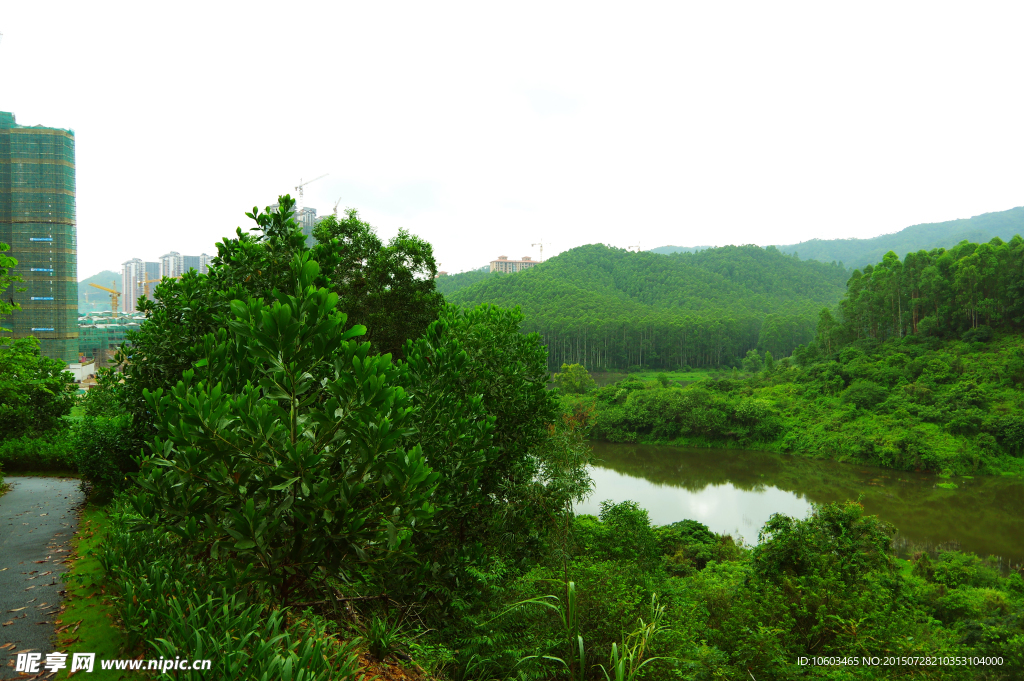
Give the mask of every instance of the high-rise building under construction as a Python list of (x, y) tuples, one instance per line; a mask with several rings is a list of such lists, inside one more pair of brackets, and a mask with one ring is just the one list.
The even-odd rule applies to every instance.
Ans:
[(78, 361), (76, 204), (75, 155), (74, 131), (40, 126), (19, 126), (12, 113), (0, 112), (0, 241), (10, 245), (9, 255), (17, 259), (18, 265), (12, 270), (24, 280), (2, 292), (5, 298), (12, 299), (22, 307), (2, 324), (12, 329), (12, 337), (34, 336), (40, 340), (43, 355), (69, 362)]

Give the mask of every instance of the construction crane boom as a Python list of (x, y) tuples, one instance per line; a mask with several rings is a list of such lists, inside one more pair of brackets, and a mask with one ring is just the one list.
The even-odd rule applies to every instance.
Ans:
[(537, 243), (531, 244), (531, 247), (538, 247), (539, 245), (540, 251), (540, 261), (543, 262), (543, 250), (544, 244), (542, 239), (541, 241)]
[(298, 193), (298, 200), (297, 211), (301, 211), (304, 206), (304, 187), (313, 182), (329, 175), (329, 173), (327, 173), (308, 181), (304, 182), (303, 183), (300, 177), (300, 184), (294, 188)]
[(147, 279), (140, 283), (144, 290), (144, 295), (148, 300), (149, 296), (149, 284), (154, 283), (158, 283), (162, 280), (158, 278), (156, 279)]
[[(90, 286), (100, 289), (109, 293), (111, 298), (112, 312), (116, 314), (121, 293), (116, 290), (116, 288), (108, 288), (95, 283), (90, 283)], [(112, 282), (112, 287), (116, 287), (116, 282)]]

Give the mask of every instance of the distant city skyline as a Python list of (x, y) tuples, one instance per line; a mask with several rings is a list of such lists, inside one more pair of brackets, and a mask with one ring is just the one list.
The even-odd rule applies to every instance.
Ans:
[(138, 299), (144, 296), (152, 298), (152, 292), (158, 281), (166, 277), (176, 278), (193, 268), (201, 274), (207, 273), (211, 256), (205, 253), (198, 256), (183, 255), (175, 250), (160, 256), (159, 261), (144, 261), (140, 258), (133, 258), (121, 263), (121, 311), (126, 313), (135, 312)]

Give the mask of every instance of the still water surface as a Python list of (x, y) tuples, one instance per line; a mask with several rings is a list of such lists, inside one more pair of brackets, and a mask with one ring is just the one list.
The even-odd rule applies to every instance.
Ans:
[(983, 556), (994, 555), (1013, 565), (1024, 562), (1024, 482), (1019, 478), (953, 478), (959, 489), (949, 490), (935, 486), (944, 481), (933, 474), (905, 472), (754, 451), (693, 449), (675, 447), (591, 442), (598, 464), (591, 470), (596, 490), (576, 511), (598, 515), (602, 500), (633, 500), (648, 510), (653, 524), (666, 524), (690, 518), (704, 523), (714, 532), (741, 537), (749, 545), (757, 542), (759, 530), (774, 512), (804, 518), (815, 504), (860, 499), (866, 511), (898, 527), (897, 546), (903, 554), (921, 548), (956, 548)]

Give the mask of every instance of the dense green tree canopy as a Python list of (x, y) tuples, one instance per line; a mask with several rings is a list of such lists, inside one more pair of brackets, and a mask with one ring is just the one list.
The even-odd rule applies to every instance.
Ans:
[(237, 229), (236, 237), (219, 242), (207, 276), (191, 270), (178, 279), (164, 279), (154, 290), (154, 300), (140, 300), (139, 307), (148, 317), (140, 331), (128, 333), (129, 342), (121, 356), (125, 374), (124, 401), (140, 423), (149, 423), (152, 413), (142, 396), (142, 390), (171, 389), (198, 358), (199, 341), (219, 328), (217, 320), (227, 314), (231, 300), (253, 296), (272, 302), (276, 291), (289, 290), (290, 264), (296, 254), (309, 250), (310, 257), (321, 265), (314, 285), (333, 289), (339, 297), (339, 309), (345, 310), (350, 324), (373, 325), (367, 333), (376, 352), (399, 354), (403, 341), (418, 336), (437, 315), (442, 299), (433, 290), (434, 264), (429, 245), (403, 231), (385, 247), (352, 210), (344, 221), (326, 220), (318, 231), (321, 240), (309, 248), (293, 213), (294, 202), (288, 195), (281, 197), (278, 208), (246, 214), (257, 224), (248, 231)]
[(500, 277), (501, 273), (489, 271), (489, 267), (483, 267), (478, 269), (455, 274), (448, 274), (440, 275), (436, 280), (437, 291), (446, 297), (457, 291), (489, 278)]
[(595, 387), (596, 383), (584, 366), (577, 364), (570, 365), (563, 364), (560, 373), (554, 374), (552, 378), (558, 388), (565, 393), (578, 394), (584, 393)]
[(437, 271), (431, 244), (402, 230), (386, 244), (382, 243), (370, 225), (360, 219), (355, 209), (348, 209), (343, 219), (327, 216), (314, 230), (313, 235), (322, 244), (330, 244), (337, 259), (334, 269), (328, 273), (332, 281), (332, 288), (340, 297), (339, 306), (349, 314), (352, 321), (367, 326), (366, 337), (379, 352), (400, 356), (405, 341), (419, 336), (438, 315), (443, 302), (442, 296), (434, 290), (434, 281)]
[(64, 362), (46, 357), (40, 354), (38, 341), (32, 337), (6, 340), (7, 345), (0, 348), (0, 439), (44, 433), (55, 428), (60, 422), (61, 417), (68, 415), (73, 405), (76, 388), (72, 374), (66, 371)]
[(819, 344), (831, 349), (840, 344), (860, 340), (882, 341), (917, 334), (951, 337), (964, 335), (967, 340), (986, 340), (981, 337), (992, 332), (981, 329), (1017, 330), (1024, 326), (1024, 239), (1016, 235), (1009, 243), (997, 238), (982, 244), (963, 242), (953, 248), (909, 253), (902, 262), (891, 250), (878, 264), (854, 271), (848, 285), (847, 294), (839, 305), (840, 321), (838, 326), (822, 315), (819, 330)]

